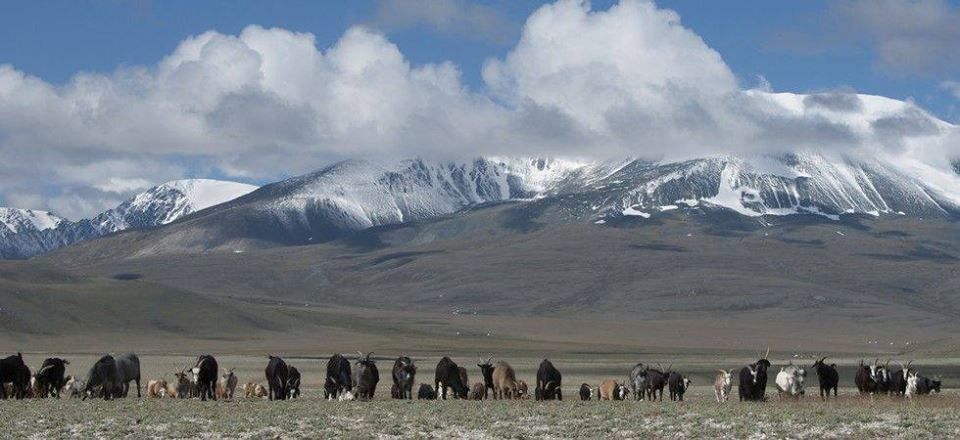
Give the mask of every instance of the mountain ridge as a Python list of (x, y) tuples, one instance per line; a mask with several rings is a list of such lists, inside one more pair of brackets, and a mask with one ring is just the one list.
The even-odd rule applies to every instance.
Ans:
[(4, 212), (24, 212), (43, 213), (48, 219), (24, 229), (25, 222), (18, 223), (21, 227), (15, 230), (7, 226), (7, 234), (0, 228), (0, 259), (20, 259), (27, 258), (78, 242), (133, 228), (140, 229), (153, 227), (172, 222), (179, 218), (254, 190), (255, 186), (240, 183), (206, 179), (181, 179), (160, 184), (132, 197), (115, 207), (89, 219), (83, 219), (73, 222), (50, 213), (12, 208), (0, 208), (0, 222)]
[(309, 244), (334, 240), (373, 227), (433, 219), (486, 203), (545, 200), (559, 207), (566, 221), (601, 224), (623, 218), (647, 219), (671, 210), (729, 210), (746, 217), (815, 215), (836, 221), (843, 215), (936, 217), (953, 220), (960, 219), (960, 196), (893, 164), (877, 158), (859, 159), (849, 156), (830, 157), (817, 153), (792, 153), (776, 155), (719, 155), (673, 162), (621, 159), (595, 162), (536, 157), (482, 157), (463, 162), (429, 162), (419, 158), (395, 161), (348, 160), (252, 190), (211, 199), (212, 206), (189, 205), (176, 185), (164, 184), (147, 191), (94, 218), (35, 233), (47, 242), (30, 255), (39, 254), (77, 241), (129, 229), (147, 229), (189, 221), (158, 240), (155, 249), (167, 252), (219, 249), (243, 250), (260, 247)]

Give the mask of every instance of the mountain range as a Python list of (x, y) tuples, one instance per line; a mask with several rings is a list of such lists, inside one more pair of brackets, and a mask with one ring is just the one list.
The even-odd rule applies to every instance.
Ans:
[(7, 259), (27, 258), (78, 242), (133, 228), (142, 229), (166, 224), (186, 215), (235, 198), (254, 190), (255, 186), (239, 183), (205, 179), (187, 179), (168, 182), (152, 188), (125, 201), (115, 208), (105, 211), (94, 217), (73, 222), (48, 212), (11, 208), (0, 208), (0, 258)]
[[(0, 261), (0, 323), (10, 350), (35, 342), (53, 350), (104, 350), (122, 333), (135, 346), (168, 343), (167, 350), (182, 350), (183, 340), (207, 350), (228, 344), (239, 350), (305, 350), (303, 341), (344, 350), (365, 346), (378, 351), (412, 343), (427, 351), (456, 345), (596, 350), (600, 340), (608, 350), (634, 351), (642, 346), (742, 349), (763, 340), (775, 346), (863, 353), (960, 352), (955, 322), (960, 316), (960, 233), (960, 162), (931, 164), (905, 153), (895, 158), (849, 151), (798, 151), (792, 153), (693, 157), (682, 160), (611, 159), (584, 160), (538, 157), (479, 157), (464, 161), (396, 160), (348, 160), (261, 187), (203, 179), (168, 182), (93, 217), (72, 222), (45, 211), (0, 209), (0, 258), (30, 261)], [(844, 115), (854, 127), (883, 125), (883, 110), (890, 102), (870, 98), (861, 113)], [(945, 126), (937, 121), (920, 128)]]
[(5, 258), (27, 258), (70, 244), (129, 229), (145, 229), (173, 223), (152, 246), (155, 252), (203, 251), (222, 248), (236, 251), (283, 245), (301, 245), (337, 239), (368, 228), (437, 218), (482, 204), (513, 201), (554, 205), (558, 210), (557, 221), (603, 224), (627, 217), (644, 219), (672, 210), (728, 210), (747, 217), (813, 215), (835, 221), (844, 215), (933, 217), (956, 220), (960, 217), (960, 196), (955, 188), (944, 189), (882, 161), (847, 157), (830, 159), (820, 154), (797, 154), (773, 156), (720, 156), (673, 162), (653, 162), (636, 159), (596, 162), (581, 162), (544, 158), (479, 158), (465, 163), (432, 163), (419, 159), (388, 163), (354, 160), (340, 162), (317, 171), (258, 188), (240, 183), (198, 179), (169, 182), (148, 190), (91, 219), (72, 222), (44, 212), (4, 208), (0, 222), (7, 227), (0, 232), (0, 254)]

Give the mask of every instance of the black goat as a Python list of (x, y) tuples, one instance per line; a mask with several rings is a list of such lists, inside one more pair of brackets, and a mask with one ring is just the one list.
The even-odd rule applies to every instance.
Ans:
[(118, 376), (118, 370), (115, 358), (109, 355), (105, 355), (94, 364), (89, 371), (83, 393), (82, 401), (89, 396), (100, 396), (105, 400), (109, 400), (115, 397), (123, 396), (123, 386)]
[(268, 400), (285, 400), (288, 395), (286, 387), (289, 379), (289, 368), (283, 359), (270, 355), (268, 363), (265, 369), (265, 375), (268, 386)]
[(837, 396), (839, 380), (839, 374), (835, 364), (825, 365), (824, 361), (827, 357), (822, 357), (813, 364), (811, 368), (815, 370), (818, 376), (821, 398), (825, 399), (829, 398), (831, 388), (833, 391), (835, 399)]
[(345, 357), (340, 354), (334, 354), (329, 359), (327, 365), (327, 374), (325, 382), (325, 397), (329, 399), (335, 399), (339, 397), (344, 393), (351, 392), (353, 388), (350, 362)]
[(421, 384), (418, 391), (418, 400), (435, 400), (437, 396), (433, 388), (428, 384)]
[(448, 357), (443, 357), (438, 363), (435, 373), (435, 386), (437, 397), (446, 401), (447, 392), (447, 388), (452, 388), (455, 396), (462, 399), (466, 399), (469, 391), (467, 385), (462, 382), (459, 370), (459, 366)]
[(356, 398), (359, 400), (372, 400), (375, 395), (376, 387), (379, 381), (379, 372), (374, 360), (371, 359), (372, 353), (365, 354), (358, 352), (360, 356), (355, 365), (355, 376)]
[(24, 362), (22, 354), (18, 352), (16, 355), (12, 355), (0, 360), (0, 397), (7, 400), (8, 396), (4, 384), (9, 383), (13, 383), (13, 396), (17, 399), (23, 399), (26, 395), (30, 382), (31, 372)]
[(118, 371), (117, 378), (122, 388), (119, 392), (121, 397), (127, 397), (129, 393), (129, 382), (134, 380), (137, 388), (137, 397), (141, 398), (141, 381), (140, 364), (138, 356), (132, 352), (114, 357), (116, 366)]
[(878, 392), (880, 388), (880, 367), (875, 360), (874, 365), (865, 364), (861, 359), (855, 378), (855, 383), (860, 394), (874, 394)]
[(66, 383), (65, 372), (65, 367), (69, 362), (60, 358), (46, 358), (35, 375), (39, 397), (45, 398), (49, 396), (53, 396), (59, 399), (61, 390)]
[(642, 393), (643, 391), (646, 395), (646, 399), (652, 401), (656, 399), (659, 392), (659, 400), (662, 401), (663, 394), (663, 390), (667, 383), (668, 378), (668, 374), (661, 370), (647, 367), (645, 376), (644, 376)]
[(298, 369), (292, 366), (288, 366), (287, 392), (288, 398), (295, 398), (299, 397), (301, 393), (300, 389), (301, 383), (301, 375)]
[(770, 350), (768, 346), (767, 352), (763, 357), (756, 362), (742, 368), (739, 373), (739, 381), (738, 392), (740, 401), (765, 401), (765, 391), (768, 378), (767, 372), (771, 364), (768, 358)]
[(479, 353), (480, 359), (480, 363), (477, 364), (481, 371), (485, 386), (484, 393), (484, 399), (486, 399), (488, 395), (488, 391), (492, 391), (496, 388), (494, 387), (493, 374), (495, 368), (494, 364), (491, 362), (493, 357), (491, 354), (485, 361)]
[(587, 401), (591, 400), (593, 393), (593, 389), (587, 383), (583, 383), (580, 387), (579, 392), (580, 399), (583, 401)]
[(676, 372), (670, 372), (667, 380), (670, 397), (672, 401), (676, 400), (683, 401), (683, 397), (691, 382), (690, 379)]
[(562, 375), (549, 360), (544, 359), (539, 366), (537, 374), (537, 381), (535, 391), (535, 400), (562, 400)]
[(216, 383), (218, 379), (218, 364), (216, 360), (212, 355), (206, 354), (202, 354), (198, 358), (196, 363), (192, 370), (197, 382), (197, 389), (202, 402), (208, 399), (216, 400)]
[(406, 356), (400, 356), (395, 362), (392, 371), (392, 378), (397, 391), (395, 398), (400, 399), (412, 399), (413, 395), (412, 390), (416, 374), (416, 367), (412, 359)]

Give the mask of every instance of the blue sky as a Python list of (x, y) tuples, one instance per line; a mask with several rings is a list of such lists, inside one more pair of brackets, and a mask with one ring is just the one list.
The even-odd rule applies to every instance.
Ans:
[[(9, 1), (0, 6), (0, 61), (54, 83), (62, 83), (79, 71), (109, 72), (123, 65), (151, 65), (167, 54), (185, 37), (212, 30), (235, 35), (250, 23), (312, 33), (321, 47), (332, 45), (351, 25), (364, 24), (383, 29), (411, 61), (420, 63), (450, 60), (461, 66), (466, 84), (481, 88), (480, 67), (487, 57), (503, 55), (517, 39), (523, 22), (542, 2), (487, 1), (478, 3), (501, 14), (504, 26), (491, 31), (500, 36), (482, 34), (471, 36), (422, 23), (386, 26), (378, 22), (379, 1), (234, 1), (205, 1), (95, 0), (91, 1)], [(942, 118), (953, 121), (959, 120), (958, 99), (941, 86), (942, 81), (960, 81), (960, 66), (948, 66), (944, 75), (891, 71), (878, 66), (873, 43), (844, 38), (829, 23), (839, 20), (828, 1), (776, 2), (757, 0), (706, 1), (660, 0), (658, 5), (678, 11), (684, 24), (696, 32), (723, 57), (744, 86), (753, 86), (761, 75), (778, 91), (801, 92), (846, 89), (904, 99), (910, 98)], [(592, 1), (594, 9), (606, 9), (615, 1)], [(807, 47), (797, 47), (796, 41), (804, 41)], [(945, 3), (959, 9), (957, 1)]]
[(929, 136), (929, 123), (909, 104), (883, 107), (884, 115), (864, 106), (862, 118), (893, 118), (895, 130), (866, 132), (844, 120), (830, 120), (814, 109), (796, 115), (744, 92), (749, 89), (829, 95), (826, 102), (859, 92), (911, 102), (946, 122), (960, 122), (960, 0), (813, 0), (800, 2), (663, 0), (652, 5), (641, 0), (544, 2), (443, 0), (270, 1), (10, 1), (0, 2), (0, 147), (6, 160), (0, 163), (0, 205), (51, 210), (73, 218), (94, 214), (149, 186), (180, 177), (213, 177), (262, 184), (315, 169), (336, 160), (353, 157), (423, 157), (434, 159), (481, 154), (543, 154), (580, 157), (633, 156), (656, 158), (722, 153), (751, 153), (810, 148), (841, 152), (874, 151), (946, 164), (942, 155), (960, 155), (955, 135), (941, 133), (932, 147), (907, 140), (907, 136)]

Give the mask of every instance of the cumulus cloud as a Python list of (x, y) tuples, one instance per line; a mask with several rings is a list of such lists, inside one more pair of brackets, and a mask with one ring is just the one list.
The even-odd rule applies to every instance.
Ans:
[(224, 175), (251, 181), (265, 181), (313, 170), (335, 160), (351, 157), (395, 157), (460, 158), (482, 154), (540, 154), (585, 157), (633, 156), (670, 159), (722, 153), (772, 153), (806, 148), (848, 153), (863, 149), (898, 155), (915, 154), (946, 167), (943, 153), (956, 145), (945, 133), (956, 128), (936, 120), (911, 103), (836, 91), (805, 96), (743, 89), (721, 57), (672, 12), (645, 1), (626, 0), (606, 10), (593, 10), (588, 3), (565, 0), (541, 7), (529, 17), (515, 46), (504, 57), (487, 59), (481, 72), (486, 87), (477, 91), (463, 85), (459, 67), (449, 62), (414, 65), (383, 34), (360, 25), (349, 29), (331, 46), (321, 46), (311, 34), (249, 26), (238, 35), (208, 32), (188, 38), (155, 65), (123, 67), (109, 74), (78, 74), (64, 85), (53, 85), (8, 65), (0, 67), (0, 144), (5, 160), (0, 163), (0, 203), (31, 202), (74, 218), (106, 209), (145, 185), (190, 175)]

